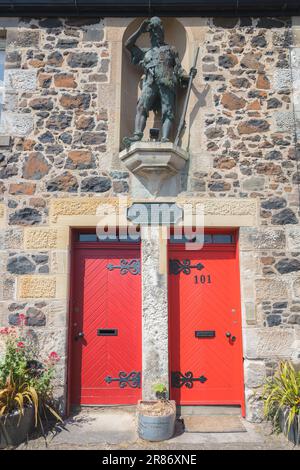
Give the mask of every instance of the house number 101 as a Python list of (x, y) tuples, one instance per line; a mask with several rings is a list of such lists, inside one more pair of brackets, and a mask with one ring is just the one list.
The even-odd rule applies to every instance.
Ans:
[(194, 278), (194, 283), (197, 284), (210, 284), (211, 282), (211, 276), (209, 275), (195, 275)]

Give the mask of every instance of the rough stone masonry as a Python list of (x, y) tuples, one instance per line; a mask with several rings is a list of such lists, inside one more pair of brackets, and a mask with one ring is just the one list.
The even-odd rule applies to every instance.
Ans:
[[(59, 294), (60, 279), (68, 278), (68, 243), (64, 242), (65, 232), (50, 221), (53, 202), (63, 197), (58, 216), (73, 215), (78, 207), (79, 214), (95, 214), (95, 196), (108, 200), (119, 195), (131, 195), (131, 177), (111, 155), (108, 143), (116, 134), (116, 110), (110, 106), (108, 96), (117, 79), (110, 69), (115, 49), (113, 25), (107, 18), (77, 18), (9, 19), (1, 18), (0, 27), (6, 30), (5, 101), (1, 119), (0, 176), (0, 325), (16, 324), (20, 313), (26, 313), (27, 323), (45, 352), (55, 349), (66, 361), (67, 315), (67, 300)], [(259, 210), (259, 220), (254, 227), (240, 227), (240, 261), (244, 336), (245, 380), (248, 420), (258, 420), (261, 416), (261, 406), (255, 394), (280, 358), (290, 358), (300, 365), (300, 307), (299, 146), (296, 139), (300, 137), (300, 18), (202, 18), (194, 28), (203, 37), (197, 80), (209, 88), (209, 96), (200, 109), (202, 124), (193, 138), (206, 156), (206, 165), (201, 165), (201, 159), (187, 170), (179, 197), (226, 199), (229, 205), (235, 199), (256, 200)], [(65, 393), (66, 362), (62, 361), (56, 395), (63, 400)]]

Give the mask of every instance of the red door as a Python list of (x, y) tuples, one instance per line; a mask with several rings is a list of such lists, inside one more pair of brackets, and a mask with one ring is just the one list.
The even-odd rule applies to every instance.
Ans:
[(73, 275), (73, 289), (71, 307), (71, 326), (70, 330), (71, 356), (71, 364), (70, 368), (71, 376), (71, 404), (135, 404), (141, 396), (141, 286), (140, 263), (140, 245), (114, 243), (103, 244), (99, 243), (76, 243), (74, 251)]
[(183, 245), (169, 245), (169, 304), (170, 326), (170, 366), (171, 396), (178, 404), (187, 405), (217, 405), (231, 404), (241, 405), (244, 411), (242, 352), (242, 338), (240, 304), (239, 273), (236, 244), (232, 243), (228, 244), (205, 244), (202, 250), (197, 251), (185, 250)]

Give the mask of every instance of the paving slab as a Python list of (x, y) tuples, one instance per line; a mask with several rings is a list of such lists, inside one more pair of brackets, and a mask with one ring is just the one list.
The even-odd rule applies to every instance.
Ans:
[(222, 449), (243, 450), (288, 450), (292, 449), (299, 450), (300, 446), (295, 447), (286, 440), (284, 436), (272, 434), (269, 423), (255, 424), (240, 418), (247, 432), (205, 433), (184, 432), (182, 425), (179, 420), (177, 423), (175, 436), (170, 440), (156, 443), (144, 441), (138, 438), (136, 430), (136, 415), (134, 410), (104, 408), (96, 409), (91, 408), (82, 410), (66, 420), (63, 427), (58, 426), (48, 434), (46, 440), (42, 437), (33, 438), (17, 448), (24, 450), (42, 450), (46, 449), (55, 450), (153, 450), (218, 450)]

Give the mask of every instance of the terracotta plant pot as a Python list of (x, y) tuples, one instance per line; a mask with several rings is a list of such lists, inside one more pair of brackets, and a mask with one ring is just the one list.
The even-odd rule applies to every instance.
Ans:
[(169, 439), (174, 435), (176, 416), (176, 406), (175, 401), (166, 401), (154, 400), (152, 401), (139, 401), (138, 408), (138, 434), (140, 438), (150, 441), (161, 441)]
[(300, 416), (296, 416), (291, 424), (290, 428), (288, 430), (288, 416), (289, 410), (288, 408), (284, 411), (280, 411), (279, 416), (279, 421), (281, 430), (286, 437), (291, 442), (295, 445), (299, 445), (300, 443)]
[(0, 449), (8, 447), (14, 447), (24, 442), (32, 430), (34, 425), (34, 408), (31, 406), (29, 406), (24, 409), (24, 414), (20, 420), (20, 415), (18, 411), (12, 413), (7, 416), (0, 417)]

